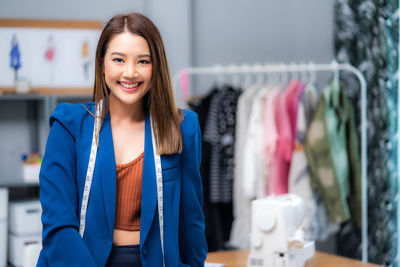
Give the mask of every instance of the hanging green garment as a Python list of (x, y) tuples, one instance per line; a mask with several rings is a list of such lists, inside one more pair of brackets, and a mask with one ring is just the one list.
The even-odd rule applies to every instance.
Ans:
[(325, 89), (317, 107), (317, 109), (307, 133), (305, 151), (310, 167), (311, 179), (312, 185), (318, 189), (321, 195), (331, 220), (335, 223), (340, 223), (352, 219), (361, 228), (361, 174), (357, 135), (352, 104), (343, 93), (343, 90), (337, 90), (332, 84)]

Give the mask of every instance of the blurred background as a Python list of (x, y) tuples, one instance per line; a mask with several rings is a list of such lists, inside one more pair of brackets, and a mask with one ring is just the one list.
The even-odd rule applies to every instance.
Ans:
[[(30, 214), (37, 219), (40, 211), (37, 201), (39, 189), (35, 167), (43, 154), (49, 129), (48, 117), (59, 102), (83, 102), (91, 99), (91, 91), (93, 65), (88, 65), (88, 80), (70, 85), (62, 82), (62, 61), (57, 59), (57, 53), (62, 54), (63, 44), (55, 31), (55, 40), (48, 38), (42, 52), (34, 42), (35, 37), (23, 35), (23, 29), (30, 29), (29, 22), (40, 21), (38, 28), (51, 31), (54, 21), (62, 20), (64, 30), (75, 21), (80, 22), (90, 40), (96, 40), (104, 24), (117, 13), (141, 12), (151, 18), (161, 32), (166, 49), (178, 106), (198, 111), (204, 139), (202, 172), (204, 191), (204, 212), (206, 216), (206, 235), (210, 252), (235, 249), (248, 249), (250, 245), (246, 229), (250, 231), (250, 200), (271, 194), (258, 193), (246, 198), (246, 192), (237, 191), (247, 172), (233, 168), (250, 159), (235, 157), (238, 147), (237, 142), (245, 143), (255, 137), (245, 132), (240, 142), (237, 138), (237, 126), (234, 122), (229, 133), (235, 140), (222, 148), (229, 163), (221, 163), (221, 184), (228, 180), (229, 198), (213, 197), (209, 166), (214, 150), (220, 143), (213, 143), (207, 128), (207, 121), (211, 115), (207, 102), (217, 95), (231, 99), (230, 107), (234, 108), (233, 116), (238, 119), (240, 99), (256, 83), (260, 88), (271, 87), (270, 80), (287, 85), (294, 80), (307, 89), (312, 85), (321, 94), (334, 76), (334, 71), (313, 72), (311, 67), (320, 64), (335, 66), (332, 62), (349, 63), (362, 73), (367, 83), (366, 99), (368, 104), (363, 103), (359, 82), (353, 74), (342, 70), (338, 76), (345, 96), (355, 115), (353, 131), (356, 137), (356, 162), (349, 160), (346, 181), (352, 187), (349, 194), (337, 195), (353, 209), (356, 204), (350, 200), (360, 178), (361, 162), (362, 107), (367, 109), (367, 135), (365, 155), (368, 161), (366, 178), (368, 182), (367, 196), (368, 204), (367, 253), (369, 262), (387, 266), (400, 266), (399, 209), (398, 114), (399, 20), (398, 1), (338, 0), (283, 0), (240, 0), (133, 0), (97, 1), (1, 0), (0, 5), (0, 71), (0, 198), (0, 267), (7, 264), (22, 265), (23, 241), (39, 242), (40, 234), (36, 227), (28, 231), (25, 225), (15, 226), (27, 215), (17, 215), (25, 209), (37, 210)], [(335, 222), (327, 209), (322, 188), (318, 191), (308, 177), (308, 193), (313, 195), (308, 203), (314, 208), (318, 228), (310, 238), (316, 241), (316, 250), (361, 260), (362, 246), (361, 227), (354, 221), (354, 212)], [(42, 70), (27, 53), (45, 55), (49, 62), (53, 61), (53, 51), (59, 71), (47, 82), (36, 81), (31, 75), (34, 69), (39, 77)], [(228, 70), (267, 65), (276, 69), (280, 66), (304, 66), (302, 71), (276, 71), (276, 77), (267, 73), (238, 75)], [(16, 28), (21, 56), (21, 66), (11, 65), (12, 49), (16, 47), (11, 34)], [(306, 143), (308, 130), (313, 121), (311, 117), (302, 130), (303, 139), (293, 137), (293, 142)], [(94, 46), (89, 42), (89, 49), (81, 55), (94, 58)], [(30, 87), (27, 92), (18, 95), (16, 79), (21, 82), (19, 90), (24, 90), (24, 85)], [(248, 105), (248, 120), (256, 102), (250, 101)], [(197, 75), (204, 67), (215, 67), (205, 74)], [(300, 190), (286, 188), (285, 192), (301, 194)], [(239, 208), (238, 203), (244, 199), (249, 204)], [(309, 175), (318, 180), (306, 163)], [(240, 125), (246, 129), (251, 127), (242, 120)], [(332, 154), (331, 161), (337, 160), (338, 154)], [(235, 93), (225, 93), (228, 86)], [(320, 107), (315, 103), (314, 111)], [(246, 228), (239, 228), (242, 222)]]

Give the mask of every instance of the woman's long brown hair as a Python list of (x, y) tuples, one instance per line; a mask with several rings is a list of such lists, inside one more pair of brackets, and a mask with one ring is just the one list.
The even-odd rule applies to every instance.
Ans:
[[(180, 153), (182, 150), (182, 137), (180, 127), (180, 123), (182, 119), (182, 114), (175, 103), (170, 74), (164, 46), (160, 33), (154, 24), (145, 15), (135, 13), (129, 14), (122, 14), (115, 16), (107, 23), (102, 32), (98, 42), (95, 61), (95, 78), (93, 98), (96, 104), (102, 99), (109, 100), (110, 91), (106, 84), (103, 69), (104, 58), (108, 44), (115, 35), (127, 32), (143, 37), (147, 42), (150, 49), (152, 68), (152, 73), (150, 85), (150, 89), (144, 97), (144, 103), (145, 112), (150, 114), (152, 119), (156, 141), (156, 149), (159, 154), (167, 154)], [(104, 105), (102, 119), (109, 110), (109, 101), (103, 101)]]

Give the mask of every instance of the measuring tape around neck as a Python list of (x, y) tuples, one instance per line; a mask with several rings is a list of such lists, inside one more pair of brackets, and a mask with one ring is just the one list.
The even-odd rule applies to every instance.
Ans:
[(103, 105), (103, 99), (97, 103), (96, 108), (94, 124), (92, 142), (89, 161), (87, 171), (82, 202), (80, 216), (80, 223), (79, 232), (82, 238), (84, 234), (86, 221), (86, 214), (88, 203), (90, 193), (96, 158), (98, 145), (96, 141), (96, 133), (99, 133), (101, 122), (101, 117)]
[[(101, 122), (101, 117), (103, 105), (103, 100), (100, 100), (96, 107), (95, 119), (93, 133), (90, 155), (86, 177), (84, 191), (82, 201), (80, 217), (80, 222), (79, 233), (83, 239), (85, 229), (86, 219), (86, 214), (92, 181), (96, 159), (98, 145), (96, 141), (96, 133), (99, 133)], [(158, 208), (160, 231), (160, 236), (163, 261), (163, 266), (165, 267), (164, 240), (164, 227), (163, 204), (163, 190), (162, 171), (161, 160), (160, 156), (157, 152), (155, 145), (155, 139), (153, 127), (151, 118), (150, 118), (153, 152), (155, 165), (157, 188), (157, 194)]]
[(161, 160), (160, 156), (157, 152), (154, 132), (153, 128), (154, 129), (151, 118), (150, 116), (150, 121), (152, 138), (153, 150), (155, 166), (156, 175), (157, 187), (157, 195), (159, 220), (160, 232), (161, 245), (163, 261), (163, 266), (165, 266), (164, 242), (164, 226), (163, 205), (163, 190), (162, 171)]

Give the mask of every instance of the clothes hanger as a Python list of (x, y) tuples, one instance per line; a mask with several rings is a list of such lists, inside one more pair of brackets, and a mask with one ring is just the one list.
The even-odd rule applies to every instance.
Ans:
[(294, 62), (293, 62), (289, 65), (294, 68), (293, 69), (291, 72), (291, 75), (292, 79), (290, 80), (298, 82), (299, 80), (299, 75), (298, 71), (294, 70), (295, 65), (296, 66)]
[[(306, 85), (308, 83), (309, 79), (308, 73), (304, 68), (300, 73), (300, 82), (301, 82)], [(301, 65), (305, 65), (305, 63), (303, 62), (301, 62)]]
[(288, 83), (289, 79), (288, 78), (288, 73), (285, 69), (285, 65), (282, 61), (279, 65), (280, 65), (281, 69), (279, 73), (280, 75), (280, 84), (284, 87), (286, 87)]
[(244, 72), (243, 75), (244, 78), (242, 84), (241, 82), (241, 86), (245, 89), (249, 88), (251, 86), (252, 82), (251, 68), (249, 64), (246, 63), (241, 66)]
[(213, 66), (213, 68), (215, 79), (215, 84), (218, 89), (220, 89), (223, 85), (225, 82), (225, 78), (223, 73), (222, 72), (223, 67), (219, 64), (217, 64)]
[[(272, 86), (277, 83), (279, 79), (279, 75), (276, 73), (270, 71), (266, 71), (268, 72), (265, 72), (266, 80), (265, 85), (268, 86)], [(266, 64), (264, 66), (267, 70), (269, 66), (270, 65)]]
[(314, 84), (315, 86), (316, 82), (316, 74), (315, 65), (311, 60), (308, 65), (309, 71), (309, 78), (308, 83), (310, 84)]
[(265, 78), (263, 72), (263, 66), (259, 63), (255, 63), (253, 68), (257, 74), (256, 77), (256, 83), (253, 85), (256, 87), (259, 89), (259, 88), (263, 87), (265, 80)]
[(305, 90), (305, 96), (306, 100), (304, 100), (310, 104), (308, 105), (315, 106), (316, 106), (318, 101), (320, 92), (319, 91), (316, 86), (317, 77), (316, 76), (315, 64), (311, 61), (307, 64), (308, 66), (308, 76), (306, 85)]
[(238, 71), (238, 66), (232, 64), (228, 66), (228, 71), (231, 75), (232, 79), (232, 87), (235, 89), (239, 89), (240, 87), (240, 75)]

